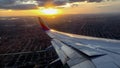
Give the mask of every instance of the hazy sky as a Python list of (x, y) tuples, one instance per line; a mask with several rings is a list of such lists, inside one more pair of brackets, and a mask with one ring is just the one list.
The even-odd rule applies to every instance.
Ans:
[(16, 16), (23, 15), (39, 15), (40, 13), (39, 11), (41, 10), (37, 8), (39, 7), (40, 8), (46, 7), (44, 8), (46, 8), (50, 6), (54, 8), (60, 9), (63, 13), (61, 14), (84, 14), (99, 13), (120, 13), (120, 0), (0, 0), (0, 16), (11, 16), (11, 15), (15, 16), (18, 15)]

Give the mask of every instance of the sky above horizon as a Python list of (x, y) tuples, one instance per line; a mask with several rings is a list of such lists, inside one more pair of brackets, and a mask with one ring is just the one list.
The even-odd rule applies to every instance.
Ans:
[(46, 8), (50, 7), (61, 10), (63, 12), (60, 14), (94, 14), (109, 13), (120, 13), (120, 0), (0, 0), (0, 16), (25, 16), (23, 15), (27, 16), (25, 15), (32, 16), (41, 15), (40, 9), (41, 10), (42, 8)]

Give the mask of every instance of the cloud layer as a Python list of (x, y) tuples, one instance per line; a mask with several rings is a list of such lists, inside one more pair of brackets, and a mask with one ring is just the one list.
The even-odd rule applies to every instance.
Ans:
[(36, 6), (37, 2), (33, 0), (0, 0), (0, 9), (36, 9), (37, 7)]
[(98, 2), (98, 3), (104, 0), (0, 0), (0, 9), (35, 9), (38, 7), (35, 5), (42, 6), (46, 6), (46, 4), (50, 3), (54, 5), (55, 6), (65, 5), (67, 3), (80, 2), (86, 1), (89, 2)]

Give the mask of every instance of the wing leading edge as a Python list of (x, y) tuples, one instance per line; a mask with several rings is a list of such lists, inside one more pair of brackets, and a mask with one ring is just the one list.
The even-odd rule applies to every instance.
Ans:
[(120, 42), (119, 40), (115, 40), (100, 38), (90, 37), (79, 35), (71, 34), (57, 31), (47, 28), (49, 27), (45, 25), (45, 24), (41, 18), (39, 18), (40, 24), (41, 26), (52, 39), (52, 41), (51, 42), (57, 53), (59, 57), (63, 64), (67, 64), (70, 68), (120, 68)]

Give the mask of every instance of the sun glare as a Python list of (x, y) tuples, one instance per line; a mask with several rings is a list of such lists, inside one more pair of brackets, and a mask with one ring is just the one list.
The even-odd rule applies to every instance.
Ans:
[(39, 10), (43, 13), (42, 14), (48, 15), (52, 15), (59, 14), (61, 12), (57, 9), (51, 8), (47, 8), (45, 9), (46, 8)]

